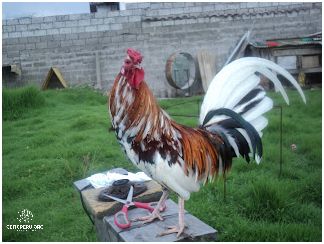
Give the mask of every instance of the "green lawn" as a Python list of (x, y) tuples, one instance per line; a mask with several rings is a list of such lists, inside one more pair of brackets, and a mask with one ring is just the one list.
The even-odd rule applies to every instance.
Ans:
[[(74, 181), (114, 167), (123, 167), (131, 171), (137, 171), (123, 154), (113, 132), (109, 131), (110, 123), (105, 96), (88, 89), (77, 89), (55, 90), (40, 92), (30, 92), (24, 100), (19, 100), (24, 91), (3, 91), (2, 155), (3, 221), (3, 241), (96, 241), (95, 232), (81, 205), (79, 196), (72, 185)], [(267, 114), (269, 124), (263, 135), (264, 155), (261, 165), (248, 164), (240, 160), (234, 161), (231, 173), (227, 176), (226, 191), (226, 199), (224, 199), (223, 182), (222, 178), (203, 187), (200, 192), (192, 194), (190, 200), (186, 202), (185, 208), (191, 213), (218, 230), (218, 241), (322, 241), (321, 205), (322, 207), (321, 126), (321, 105), (322, 101), (321, 90), (306, 90), (307, 105), (303, 104), (297, 92), (289, 90), (290, 106), (286, 106), (278, 94), (270, 93), (276, 104), (283, 104), (283, 161), (281, 178), (279, 175), (279, 130), (280, 114), (279, 109), (274, 109)], [(171, 114), (179, 113), (184, 114), (197, 115), (199, 97), (163, 100), (159, 103)], [(7, 225), (18, 224), (17, 212), (28, 208), (33, 214), (33, 224), (43, 224), (43, 230), (22, 232), (7, 229)], [(174, 117), (178, 122), (192, 126), (197, 125), (197, 118)], [(290, 150), (291, 144), (297, 144), (297, 151)], [(183, 101), (188, 103), (173, 107), (169, 107)], [(27, 103), (32, 98), (36, 101)], [(172, 199), (176, 200), (175, 194)]]

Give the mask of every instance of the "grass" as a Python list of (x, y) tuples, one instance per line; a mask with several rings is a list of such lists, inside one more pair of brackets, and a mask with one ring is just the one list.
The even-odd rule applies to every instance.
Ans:
[[(123, 167), (131, 171), (137, 171), (123, 154), (113, 132), (109, 131), (110, 123), (105, 96), (86, 88), (58, 90), (51, 90), (43, 92), (36, 91), (32, 87), (25, 90), (33, 89), (32, 93), (27, 100), (37, 98), (37, 102), (31, 104), (18, 102), (7, 110), (11, 98), (22, 101), (24, 90), (3, 90), (3, 158), (3, 241), (96, 241), (95, 232), (81, 205), (79, 197), (72, 185), (74, 181), (114, 167)], [(291, 106), (286, 106), (278, 94), (270, 93), (276, 104), (283, 104), (283, 164), (281, 177), (279, 177), (279, 127), (280, 117), (279, 109), (274, 109), (267, 114), (269, 124), (263, 135), (264, 157), (260, 166), (253, 163), (248, 164), (239, 159), (234, 161), (232, 171), (227, 175), (225, 200), (222, 177), (206, 185), (197, 193), (192, 194), (190, 200), (186, 202), (185, 208), (191, 213), (218, 230), (218, 241), (321, 241), (322, 236), (321, 209), (322, 204), (321, 151), (321, 90), (306, 90), (307, 105), (303, 104), (295, 91), (287, 92), (291, 101)], [(197, 115), (200, 97), (160, 100), (161, 106), (171, 114), (186, 114)], [(6, 229), (7, 224), (17, 224), (17, 212), (27, 208), (34, 214), (33, 223), (43, 225), (43, 230), (34, 232), (20, 232)], [(178, 122), (191, 126), (196, 126), (197, 118), (173, 116)], [(297, 150), (291, 151), (290, 144), (296, 144)], [(185, 105), (171, 106), (187, 101)], [(174, 193), (171, 198), (176, 201)]]

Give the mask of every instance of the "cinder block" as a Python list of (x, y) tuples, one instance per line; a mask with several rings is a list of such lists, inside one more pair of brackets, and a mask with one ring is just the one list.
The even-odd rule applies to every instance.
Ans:
[(8, 35), (9, 38), (16, 38), (21, 37), (21, 32), (9, 32)]
[(72, 43), (73, 45), (84, 46), (85, 44), (85, 40), (73, 40)]
[(106, 31), (110, 30), (110, 25), (106, 24), (102, 24), (104, 25), (98, 25), (98, 31)]
[(51, 25), (53, 25), (53, 28), (61, 28), (65, 27), (66, 22), (62, 21), (58, 21), (56, 22), (55, 22)]
[(122, 28), (122, 24), (118, 23), (114, 24), (111, 24), (111, 30), (121, 30)]
[(138, 8), (144, 9), (149, 8), (150, 8), (151, 3), (147, 2), (141, 2), (137, 3)]
[(44, 23), (40, 24), (42, 30), (43, 29), (48, 29), (53, 28), (53, 23), (51, 22), (47, 22), (49, 23)]
[(175, 21), (174, 19), (174, 24), (177, 25), (181, 25), (186, 24), (186, 20), (184, 19), (176, 19)]
[(44, 22), (44, 18), (42, 17), (32, 17), (31, 20), (32, 24), (40, 24)]
[(100, 19), (91, 19), (90, 21), (91, 25), (98, 25), (103, 24), (103, 20), (104, 21), (101, 17)]
[(21, 37), (24, 37), (33, 36), (33, 33), (30, 31), (22, 31), (21, 33)]
[(72, 20), (70, 21), (66, 21), (65, 23), (65, 27), (75, 27), (79, 25), (79, 22), (76, 20)]
[(47, 30), (46, 30), (48, 35), (55, 35), (60, 33), (59, 30), (60, 29), (49, 29)]
[(158, 11), (158, 15), (170, 15), (171, 13), (171, 9), (159, 9)]
[(65, 27), (67, 28), (63, 28), (59, 29), (60, 34), (71, 34), (72, 33), (72, 29), (69, 27)]
[(126, 3), (126, 8), (130, 10), (135, 9), (139, 8), (137, 7), (137, 3)]
[(96, 38), (89, 38), (91, 39), (86, 39), (85, 42), (86, 45), (95, 45), (99, 44), (99, 40)]
[(47, 47), (50, 48), (56, 48), (60, 47), (60, 44), (62, 44), (58, 41), (50, 41), (48, 42), (47, 43)]
[(121, 10), (123, 11), (119, 11), (119, 15), (122, 16), (129, 16), (133, 15), (133, 14), (132, 10)]
[(164, 2), (163, 5), (164, 8), (172, 8), (173, 6), (172, 2)]
[[(3, 25), (2, 27), (2, 31), (5, 32), (15, 32), (16, 30), (16, 26), (14, 25)], [(17, 31), (19, 31), (18, 29)]]
[(120, 12), (121, 11), (110, 11), (107, 13), (107, 17), (114, 17), (119, 16)]
[(116, 17), (115, 19), (115, 23), (124, 23), (128, 22), (128, 16), (119, 16), (121, 17)]
[(124, 41), (128, 42), (126, 41), (136, 41), (136, 35), (131, 35), (133, 34), (129, 35), (124, 35), (124, 39), (123, 37)]
[(104, 20), (104, 24), (108, 24), (115, 23), (115, 18), (105, 18)]
[(186, 19), (186, 24), (193, 24), (197, 23), (197, 20), (193, 18), (189, 18), (191, 19)]
[(21, 18), (17, 21), (19, 21), (19, 24), (31, 24), (31, 18)]
[(59, 15), (57, 16), (56, 17), (56, 21), (69, 21), (70, 20), (70, 16), (72, 15)]
[(35, 49), (36, 46), (35, 43), (28, 43), (30, 44), (26, 44), (25, 47), (28, 51), (29, 50)]
[(25, 44), (19, 44), (17, 45), (12, 45), (11, 50), (14, 51), (18, 51), (25, 50)]
[(18, 25), (19, 24), (19, 20), (17, 19), (9, 19), (7, 20), (6, 21), (6, 25)]
[(180, 8), (185, 7), (185, 3), (183, 2), (175, 2), (171, 5), (173, 5), (173, 8)]
[(258, 4), (260, 3), (254, 2), (247, 2), (247, 8), (256, 8), (260, 6)]
[(97, 26), (93, 25), (94, 26), (86, 26), (85, 28), (85, 32), (92, 32), (97, 31)]
[(41, 25), (39, 24), (32, 24), (28, 25), (27, 29), (28, 27), (28, 30), (40, 30), (41, 29)]
[(129, 16), (128, 19), (129, 17), (129, 22), (137, 22), (141, 21), (141, 16)]
[(32, 37), (28, 37), (27, 40), (28, 43), (35, 43), (40, 42), (40, 37), (38, 36), (30, 36)]
[(35, 30), (31, 33), (33, 33), (33, 36), (41, 36), (46, 35), (46, 30)]
[(80, 14), (73, 14), (69, 15), (69, 20), (81, 20), (82, 18)]
[(71, 27), (71, 33), (80, 33), (85, 32), (85, 27), (83, 26), (78, 26), (76, 27)]
[(183, 12), (183, 8), (172, 8), (171, 10), (171, 14), (182, 14)]
[(118, 43), (123, 41), (123, 37), (121, 36), (113, 36), (112, 35), (111, 40), (113, 43)]
[(78, 36), (79, 39), (87, 39), (91, 38), (91, 33), (85, 32), (81, 32), (83, 33), (79, 33)]
[(56, 21), (56, 16), (48, 16), (43, 18), (43, 22), (56, 22), (57, 20)]
[(90, 24), (90, 19), (85, 19), (83, 20), (79, 20), (78, 22), (80, 27), (81, 26), (89, 26)]
[(39, 42), (41, 43), (36, 43), (36, 49), (42, 49), (47, 48), (47, 42)]
[(69, 47), (73, 45), (73, 41), (71, 40), (63, 40), (62, 42), (61, 40), (60, 46), (63, 47)]
[(78, 37), (79, 39), (78, 34), (74, 33), (70, 34), (66, 34), (65, 37), (66, 40), (71, 40), (78, 39)]
[[(163, 21), (162, 24), (163, 26), (167, 26), (174, 25), (174, 20), (166, 20), (168, 21)], [(153, 21), (152, 23), (154, 23)]]
[(153, 2), (152, 2), (150, 6), (151, 9), (159, 9), (163, 8), (163, 3)]
[(202, 12), (202, 7), (200, 6), (196, 7), (190, 7), (189, 10), (191, 12), (198, 12), (198, 13)]
[(144, 10), (146, 13), (150, 11), (146, 10), (138, 9), (133, 9), (135, 10), (132, 10), (132, 15), (135, 16), (140, 16), (144, 15)]

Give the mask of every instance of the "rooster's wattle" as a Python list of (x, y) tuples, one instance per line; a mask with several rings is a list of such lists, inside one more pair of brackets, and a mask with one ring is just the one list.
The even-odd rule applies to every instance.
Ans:
[(163, 234), (176, 232), (179, 236), (184, 230), (184, 200), (188, 200), (191, 192), (199, 191), (201, 185), (230, 169), (232, 162), (232, 158), (241, 156), (249, 162), (251, 156), (258, 164), (262, 156), (262, 130), (267, 126), (268, 120), (262, 115), (273, 107), (273, 103), (259, 83), (260, 79), (256, 73), (262, 74), (273, 82), (276, 89), (280, 91), (286, 102), (288, 103), (288, 97), (276, 75), (276, 73), (286, 78), (298, 91), (305, 103), (305, 97), (300, 87), (293, 77), (285, 70), (273, 62), (264, 59), (252, 57), (239, 59), (225, 66), (214, 78), (210, 85), (202, 103), (200, 115), (200, 125), (196, 128), (191, 128), (177, 123), (168, 116), (166, 112), (162, 110), (144, 80), (144, 71), (140, 64), (142, 60), (142, 54), (132, 49), (128, 49), (126, 58), (120, 72), (117, 76), (110, 94), (109, 105), (112, 125), (116, 132), (116, 137), (130, 160), (135, 165), (156, 181), (163, 186), (163, 194), (156, 208), (150, 216), (141, 220), (150, 221), (156, 218), (162, 219), (158, 211), (167, 199), (169, 190), (174, 191), (179, 197), (179, 226), (171, 228)]

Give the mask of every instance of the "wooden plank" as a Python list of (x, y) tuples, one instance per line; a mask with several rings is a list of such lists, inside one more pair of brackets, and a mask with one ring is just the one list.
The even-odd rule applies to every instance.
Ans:
[[(115, 201), (109, 202), (98, 201), (98, 197), (100, 193), (104, 188), (98, 188), (96, 189), (88, 189), (81, 192), (83, 200), (88, 211), (91, 215), (97, 218), (102, 218), (106, 215), (112, 215), (118, 211), (122, 208), (122, 204)], [(149, 181), (145, 183), (148, 189), (143, 193), (133, 199), (137, 201), (147, 202), (151, 202), (158, 201), (162, 194), (162, 187), (154, 181)]]
[(320, 67), (320, 64), (319, 55), (309, 55), (305, 56), (302, 56), (301, 59), (302, 68), (304, 69), (309, 68), (315, 68)]
[(271, 54), (274, 56), (289, 56), (293, 55), (297, 56), (302, 55), (308, 55), (321, 54), (322, 52), (321, 47), (319, 46), (312, 46), (314, 47), (302, 48), (304, 47), (292, 48), (275, 48), (271, 50)]
[[(121, 229), (114, 224), (114, 216), (110, 216), (104, 217), (103, 221), (104, 221), (106, 228), (105, 236), (103, 236), (102, 240), (107, 241), (115, 241), (138, 242), (162, 242), (185, 241), (215, 241), (217, 232), (215, 229), (209, 226), (187, 212), (185, 212), (185, 222), (188, 226), (185, 230), (184, 234), (177, 238), (176, 234), (172, 234), (164, 236), (158, 236), (158, 234), (166, 230), (167, 225), (168, 226), (178, 225), (178, 206), (172, 200), (168, 199), (166, 203), (167, 207), (165, 211), (162, 215), (164, 217), (164, 221), (157, 220), (143, 225), (141, 222), (133, 222), (132, 225), (129, 229)], [(148, 215), (148, 211), (146, 210), (136, 208), (129, 210), (129, 218), (131, 219), (135, 217)]]
[(197, 56), (199, 67), (200, 72), (201, 76), (202, 84), (204, 91), (206, 92), (210, 83), (216, 74), (216, 56), (210, 53), (209, 51), (205, 50), (200, 50), (202, 51), (198, 51)]

